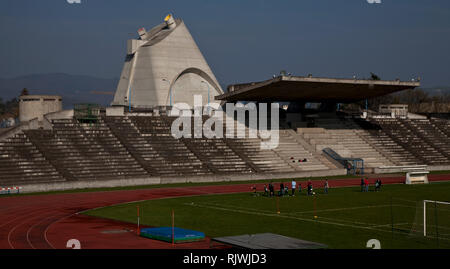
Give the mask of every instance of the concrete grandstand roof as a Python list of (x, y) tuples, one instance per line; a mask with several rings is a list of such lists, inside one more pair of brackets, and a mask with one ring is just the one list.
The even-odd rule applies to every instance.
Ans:
[(347, 79), (325, 78), (309, 77), (287, 76), (279, 76), (272, 79), (260, 82), (230, 85), (228, 88), (228, 92), (215, 97), (216, 100), (220, 100), (233, 102), (238, 101), (297, 101), (320, 102), (325, 101), (348, 102), (352, 102), (384, 95), (403, 90), (416, 88), (420, 86), (420, 82), (403, 82), (398, 80), (392, 81), (357, 79)]

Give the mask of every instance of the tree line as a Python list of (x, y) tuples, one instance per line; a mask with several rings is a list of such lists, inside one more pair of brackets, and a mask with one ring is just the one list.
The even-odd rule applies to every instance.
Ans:
[[(11, 118), (15, 119), (19, 117), (19, 102), (18, 98), (15, 97), (10, 100), (3, 101), (3, 100), (0, 96), (0, 122), (3, 120)], [(27, 95), (29, 95), (29, 92), (27, 88), (24, 88), (21, 92), (20, 96)]]
[(381, 104), (405, 104), (412, 105), (424, 103), (450, 103), (450, 93), (439, 95), (430, 96), (428, 93), (421, 89), (411, 89), (396, 93), (395, 93), (375, 98), (369, 100), (369, 107), (377, 107)]
[(18, 99), (16, 98), (10, 99), (12, 100), (3, 101), (2, 97), (1, 99), (0, 97), (0, 121), (4, 119), (10, 118), (14, 118), (14, 119), (18, 117), (19, 107)]

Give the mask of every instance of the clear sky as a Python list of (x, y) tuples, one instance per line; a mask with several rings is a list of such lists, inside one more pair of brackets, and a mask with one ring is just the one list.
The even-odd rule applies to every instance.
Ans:
[(367, 77), (372, 71), (384, 79), (396, 79), (408, 80), (421, 75), (424, 87), (450, 85), (450, 0), (382, 0), (382, 4), (370, 4), (365, 0), (176, 0), (81, 0), (82, 4), (70, 4), (65, 0), (1, 0), (0, 5), (0, 77), (7, 78), (29, 74), (62, 72), (77, 75), (88, 75), (105, 78), (119, 77), (124, 59), (127, 39), (137, 37), (136, 30), (143, 26), (148, 29), (160, 23), (168, 12), (184, 20), (222, 86), (232, 83), (265, 80), (282, 70), (298, 75), (306, 75), (338, 77)]

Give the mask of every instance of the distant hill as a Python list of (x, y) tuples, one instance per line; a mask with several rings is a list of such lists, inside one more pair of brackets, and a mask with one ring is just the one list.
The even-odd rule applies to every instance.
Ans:
[(0, 79), (0, 97), (4, 100), (9, 100), (18, 96), (23, 88), (27, 88), (30, 94), (50, 94), (61, 95), (63, 98), (63, 104), (66, 109), (73, 107), (73, 104), (80, 103), (95, 103), (103, 105), (109, 105), (112, 101), (114, 95), (106, 95), (92, 94), (91, 91), (104, 92), (115, 92), (117, 86), (118, 78), (106, 79), (87, 76), (72, 75), (61, 73), (54, 73), (52, 74), (35, 74), (6, 79)]

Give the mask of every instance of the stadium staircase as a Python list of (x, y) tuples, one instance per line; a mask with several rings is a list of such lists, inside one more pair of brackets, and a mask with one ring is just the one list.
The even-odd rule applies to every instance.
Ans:
[(340, 118), (326, 118), (324, 119), (316, 119), (315, 124), (317, 128), (301, 128), (299, 129), (303, 139), (307, 141), (310, 145), (314, 147), (317, 152), (321, 152), (325, 148), (331, 148), (340, 155), (345, 158), (360, 158), (364, 160), (364, 164), (366, 168), (376, 168), (376, 167), (393, 165), (393, 163), (376, 148), (374, 147), (364, 139), (365, 132), (351, 121), (339, 119)]
[[(300, 143), (296, 140), (295, 135), (292, 134), (291, 130), (280, 130), (280, 136), (279, 143), (278, 147), (273, 150), (296, 171), (305, 171), (322, 170), (326, 170), (332, 168), (336, 169), (336, 166), (335, 166), (325, 158), (318, 157), (317, 155), (309, 151)], [(304, 159), (307, 162), (303, 162)]]
[[(270, 173), (293, 172), (295, 171), (288, 162), (281, 157), (274, 149), (262, 149), (261, 147), (262, 143), (270, 144), (270, 139), (263, 139), (259, 136), (251, 137), (250, 133), (251, 129), (247, 125), (242, 123), (237, 120), (234, 120), (234, 132), (231, 137), (226, 139), (226, 143), (250, 165), (256, 172), (263, 173)], [(244, 134), (246, 138), (239, 138), (239, 133)], [(225, 115), (224, 123), (225, 121), (226, 123), (228, 115)]]

